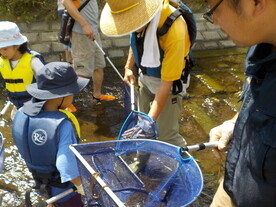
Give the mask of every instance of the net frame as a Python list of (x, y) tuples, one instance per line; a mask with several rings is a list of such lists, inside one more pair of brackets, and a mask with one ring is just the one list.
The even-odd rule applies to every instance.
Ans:
[[(179, 206), (186, 206), (192, 203), (202, 191), (203, 185), (203, 177), (200, 169), (193, 157), (186, 153), (185, 159), (181, 157), (181, 148), (160, 141), (152, 140), (142, 140), (136, 139), (134, 140), (119, 140), (81, 144), (70, 146), (70, 148), (74, 148), (74, 152), (79, 159), (78, 163), (87, 201), (89, 206), (118, 206), (117, 201), (124, 206), (166, 206), (170, 207)], [(151, 157), (146, 166), (146, 171), (154, 170), (158, 169), (161, 175), (164, 173), (165, 177), (160, 176), (160, 181), (156, 182), (157, 188), (153, 188), (148, 192), (144, 187), (148, 188), (148, 183), (144, 181), (140, 174), (134, 173), (130, 168), (127, 160), (128, 156), (138, 151), (140, 153), (151, 152)], [(166, 169), (161, 168), (163, 157), (168, 157), (172, 160), (175, 160), (176, 166), (175, 170), (171, 170), (169, 174), (166, 174)], [(112, 171), (114, 166), (115, 173), (122, 168), (123, 176), (127, 176), (126, 182), (117, 172), (119, 179), (123, 186), (122, 189), (115, 187), (118, 182), (108, 178), (113, 178), (113, 173), (105, 173)], [(136, 205), (129, 204), (128, 200), (135, 198), (136, 193), (140, 196), (147, 195), (142, 204), (139, 200)], [(182, 193), (182, 184), (185, 179), (185, 192), (191, 193), (191, 195), (180, 196), (177, 194)], [(91, 183), (96, 181), (98, 184), (94, 185), (94, 191), (95, 195), (101, 195), (97, 198), (93, 198), (91, 187)], [(104, 162), (109, 162), (114, 163), (110, 169), (106, 168)], [(174, 165), (170, 160), (166, 165), (167, 168), (173, 169)], [(95, 167), (95, 162), (91, 157), (97, 156), (96, 164), (100, 167)], [(155, 157), (155, 153), (161, 152), (162, 156)], [(108, 188), (113, 194), (106, 192)], [(161, 162), (155, 162), (158, 157)], [(196, 178), (190, 179), (188, 176), (193, 176)], [(101, 183), (99, 184), (99, 179)]]

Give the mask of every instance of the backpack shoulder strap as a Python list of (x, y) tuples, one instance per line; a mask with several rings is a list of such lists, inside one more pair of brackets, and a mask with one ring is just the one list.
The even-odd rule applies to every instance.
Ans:
[(190, 8), (186, 6), (183, 2), (180, 2), (179, 5), (173, 13), (167, 17), (164, 24), (162, 26), (157, 32), (158, 35), (161, 36), (167, 33), (169, 29), (173, 23), (178, 17), (182, 15), (182, 16), (186, 22), (188, 29), (189, 36), (191, 43), (191, 47), (192, 47), (196, 39), (197, 30), (196, 23), (193, 13)]
[(162, 26), (157, 32), (158, 35), (161, 36), (162, 36), (167, 33), (169, 29), (173, 23), (178, 17), (182, 15), (181, 11), (178, 9), (176, 9), (173, 13), (169, 15)]
[(195, 18), (191, 9), (187, 6), (181, 1), (180, 1), (178, 9), (181, 11), (182, 15), (186, 22), (188, 29), (189, 36), (191, 43), (191, 47), (192, 47), (196, 40), (197, 32), (197, 27)]
[(38, 52), (28, 49), (27, 51), (28, 53), (33, 55), (39, 59), (45, 66), (46, 63), (44, 57)]
[(90, 0), (86, 0), (78, 9), (80, 11), (88, 4)]

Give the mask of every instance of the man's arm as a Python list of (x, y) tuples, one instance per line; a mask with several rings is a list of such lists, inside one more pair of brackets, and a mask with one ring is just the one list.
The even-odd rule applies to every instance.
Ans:
[(130, 46), (129, 51), (127, 61), (125, 65), (125, 68), (124, 81), (129, 84), (134, 83), (135, 83), (136, 79), (133, 72), (133, 68), (135, 64), (135, 62), (132, 49), (131, 48)]
[(80, 24), (82, 28), (83, 32), (83, 34), (87, 36), (89, 39), (93, 40), (94, 38), (94, 33), (91, 27), (87, 21), (83, 18), (78, 10), (75, 6), (72, 0), (62, 0), (62, 3), (67, 10), (68, 12), (74, 20)]
[(157, 120), (157, 119), (164, 107), (166, 103), (168, 97), (170, 93), (173, 81), (167, 81), (161, 80), (158, 90), (156, 94), (150, 110), (148, 114), (151, 117), (155, 120)]

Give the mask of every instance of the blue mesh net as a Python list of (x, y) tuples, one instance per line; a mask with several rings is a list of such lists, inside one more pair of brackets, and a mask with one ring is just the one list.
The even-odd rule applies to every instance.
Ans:
[(175, 207), (186, 206), (193, 202), (202, 190), (203, 184), (203, 180), (201, 171), (194, 159), (187, 152), (184, 159), (179, 147), (155, 140), (136, 139), (134, 140), (121, 140), (89, 143), (76, 145), (73, 145), (77, 152), (97, 173), (93, 175), (88, 170), (83, 164), (83, 161), (78, 160), (78, 164), (88, 206), (107, 206), (105, 207), (117, 206), (113, 198), (106, 193), (105, 188), (95, 181), (94, 176), (99, 176), (125, 206), (136, 207), (161, 207), (165, 206), (170, 207)]
[[(156, 124), (152, 118), (146, 114), (142, 112), (137, 111), (133, 110), (128, 116), (122, 126), (119, 133), (118, 138), (119, 140), (128, 139), (141, 139), (144, 137), (139, 134), (140, 133), (135, 133), (137, 131), (133, 130), (132, 132), (134, 132), (135, 135), (131, 135), (131, 132), (128, 138), (124, 133), (125, 132), (130, 129), (132, 129), (140, 123), (142, 128), (140, 131), (141, 133), (145, 133), (147, 136), (147, 138), (154, 139), (156, 139), (157, 138), (159, 134), (158, 129)], [(138, 130), (139, 132), (139, 129), (137, 129)]]

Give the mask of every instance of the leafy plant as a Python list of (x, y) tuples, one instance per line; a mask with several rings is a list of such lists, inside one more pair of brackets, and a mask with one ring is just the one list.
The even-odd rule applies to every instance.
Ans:
[(1, 20), (8, 20), (13, 21), (24, 22), (29, 23), (34, 21), (49, 20), (55, 19), (57, 15), (56, 16), (57, 6), (57, 2), (55, 1), (43, 0), (1, 0), (0, 3), (0, 10)]
[[(49, 21), (57, 19), (57, 1), (55, 0), (1, 0), (0, 3), (0, 12), (1, 20), (6, 20), (20, 22), (24, 22), (29, 23), (37, 21)], [(100, 8), (102, 8), (105, 2), (104, 0), (97, 0)]]

